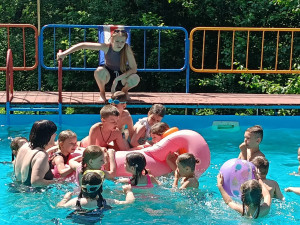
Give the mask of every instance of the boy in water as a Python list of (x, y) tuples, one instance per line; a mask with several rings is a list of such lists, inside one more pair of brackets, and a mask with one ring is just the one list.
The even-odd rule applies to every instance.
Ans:
[[(122, 132), (118, 129), (118, 122), (120, 113), (116, 107), (111, 105), (106, 105), (100, 110), (101, 122), (95, 124), (91, 127), (89, 132), (89, 136), (83, 140), (82, 141), (81, 145), (82, 147), (86, 147), (90, 145), (97, 145), (101, 147), (105, 147), (107, 148), (111, 147), (115, 149), (116, 150), (129, 150), (129, 146), (127, 142), (127, 141), (124, 140), (122, 136)], [(113, 142), (113, 146), (108, 145), (112, 142)]]
[(244, 141), (239, 147), (241, 152), (240, 153), (238, 157), (238, 158), (243, 160), (252, 161), (256, 156), (260, 156), (265, 157), (265, 155), (260, 151), (259, 146), (263, 138), (263, 130), (261, 126), (257, 125), (254, 126), (249, 128), (245, 131), (244, 137)]
[(267, 159), (266, 158), (261, 156), (256, 156), (252, 161), (252, 163), (256, 166), (258, 178), (260, 178), (263, 182), (268, 190), (270, 194), (271, 198), (276, 198), (281, 200), (285, 200), (285, 199), (279, 187), (278, 183), (274, 180), (267, 179), (266, 176), (268, 172), (269, 167), (269, 163)]
[(143, 118), (138, 121), (134, 126), (134, 133), (131, 139), (130, 143), (132, 147), (136, 147), (136, 146), (145, 144), (145, 143), (151, 139), (150, 134), (151, 127), (155, 124), (161, 121), (164, 116), (166, 112), (166, 108), (163, 105), (159, 104), (154, 104), (150, 109), (148, 113), (148, 117)]
[[(133, 121), (131, 116), (128, 110), (126, 110), (127, 102), (127, 98), (126, 94), (122, 91), (118, 91), (114, 93), (108, 101), (109, 103), (117, 108), (120, 114), (118, 122), (118, 129), (122, 132), (123, 136), (126, 140), (131, 138), (134, 132), (133, 125)], [(127, 125), (127, 130), (125, 130), (125, 128)]]
[[(189, 153), (185, 153), (180, 155), (179, 155), (176, 161), (175, 178), (173, 183), (173, 187), (177, 188), (178, 186), (179, 179), (182, 178), (181, 185), (179, 189), (192, 188), (197, 188), (199, 187), (199, 183), (197, 178), (195, 176), (195, 172), (194, 174), (196, 163), (200, 162), (195, 158), (193, 154)], [(168, 164), (170, 163), (169, 161)]]

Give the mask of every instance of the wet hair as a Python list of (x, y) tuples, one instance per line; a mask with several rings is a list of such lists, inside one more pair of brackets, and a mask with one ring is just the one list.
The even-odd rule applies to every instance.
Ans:
[(111, 105), (106, 105), (100, 110), (100, 114), (101, 118), (105, 119), (109, 117), (110, 116), (119, 116), (120, 114), (118, 110), (115, 106)]
[(28, 140), (24, 137), (15, 137), (12, 141), (10, 145), (10, 147), (12, 151), (12, 161), (13, 161), (15, 156), (16, 156), (18, 151), (24, 144), (28, 142)]
[(191, 171), (194, 172), (196, 164), (197, 163), (199, 163), (199, 160), (195, 158), (195, 156), (193, 154), (189, 153), (186, 153), (179, 155), (176, 161), (178, 161), (176, 162), (184, 167), (188, 167), (187, 166), (191, 168)]
[[(130, 47), (126, 42), (124, 46), (120, 51), (120, 70), (123, 74), (124, 73), (127, 71), (127, 64), (128, 60), (126, 52), (129, 50), (131, 50), (132, 51)], [(128, 37), (128, 33), (126, 32), (122, 32), (114, 33), (114, 31), (111, 37), (111, 42), (113, 41), (115, 37), (125, 37), (125, 41), (126, 41)]]
[(138, 183), (138, 180), (141, 175), (142, 175), (143, 171), (144, 171), (145, 174), (148, 174), (148, 171), (145, 169), (146, 165), (146, 160), (145, 156), (141, 153), (137, 152), (131, 152), (126, 155), (126, 161), (129, 166), (133, 166), (135, 168), (135, 172), (136, 172), (130, 180), (133, 184), (135, 187)]
[(103, 155), (104, 155), (105, 149), (104, 147), (100, 147), (96, 145), (91, 145), (87, 147), (86, 148), (82, 155), (82, 174), (84, 173), (87, 168), (89, 160), (91, 159), (95, 159)]
[(150, 131), (152, 134), (161, 135), (159, 136), (163, 135), (163, 133), (169, 129), (169, 128), (168, 124), (167, 124), (163, 122), (160, 122), (156, 123), (151, 127)]
[(253, 179), (245, 182), (241, 185), (241, 199), (243, 207), (242, 216), (246, 215), (245, 214), (245, 206), (253, 205), (254, 206), (258, 207), (257, 213), (254, 218), (256, 219), (259, 215), (260, 211), (260, 206), (262, 195), (262, 188), (258, 181)]
[[(84, 174), (82, 178), (82, 185), (98, 185), (103, 183), (103, 181), (101, 177), (98, 173), (94, 172), (88, 172)], [(80, 195), (79, 193), (78, 198), (82, 198), (82, 197), (94, 199), (98, 196), (99, 196), (100, 200), (101, 203), (103, 199), (102, 194), (103, 189), (101, 184), (99, 189), (96, 191), (91, 193), (85, 192), (81, 187)]]
[(111, 99), (115, 100), (119, 100), (121, 102), (126, 102), (127, 100), (126, 94), (122, 91), (116, 91), (111, 97)]
[(37, 121), (34, 123), (30, 132), (29, 138), (30, 146), (33, 150), (34, 149), (38, 147), (43, 148), (48, 144), (50, 140), (52, 135), (57, 131), (57, 127), (54, 122), (53, 122), (49, 120), (39, 120), (41, 121)]
[(256, 135), (255, 136), (258, 138), (261, 138), (262, 141), (263, 137), (263, 129), (260, 125), (256, 125), (252, 127), (251, 127), (246, 130), (246, 132), (248, 132), (252, 134), (252, 133)]
[(69, 130), (63, 130), (65, 131), (61, 131), (58, 137), (58, 142), (63, 142), (70, 138), (76, 137), (77, 138), (76, 132), (75, 134), (73, 131)]
[(256, 156), (251, 162), (255, 165), (257, 169), (259, 169), (262, 175), (267, 175), (269, 167), (269, 163), (267, 159), (265, 157), (261, 156)]
[(164, 117), (164, 116), (166, 113), (166, 108), (161, 104), (155, 104), (150, 108), (149, 113), (150, 115), (154, 114), (160, 116), (160, 117)]

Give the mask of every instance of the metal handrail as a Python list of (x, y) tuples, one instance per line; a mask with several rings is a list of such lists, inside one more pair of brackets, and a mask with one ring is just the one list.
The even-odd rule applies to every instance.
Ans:
[(6, 102), (11, 102), (13, 97), (13, 88), (14, 84), (13, 79), (13, 70), (14, 72), (13, 65), (13, 60), (12, 53), (11, 49), (8, 49), (7, 53), (6, 62)]
[[(27, 71), (36, 69), (38, 65), (38, 32), (36, 27), (30, 24), (0, 24), (0, 28), (6, 28), (7, 30), (7, 37), (8, 49), (12, 48), (11, 47), (10, 42), (11, 33), (10, 35), (10, 30), (13, 28), (22, 29), (22, 38), (23, 58), (23, 66), (19, 67), (13, 67), (13, 70), (16, 71)], [(32, 29), (34, 30), (35, 48), (35, 62), (33, 66), (27, 66), (26, 63), (26, 46), (25, 29)], [(0, 71), (5, 71), (6, 69), (6, 67), (0, 67)]]
[[(146, 45), (144, 41), (144, 47), (143, 58), (144, 64), (142, 67), (138, 67), (137, 72), (181, 72), (186, 70), (186, 92), (190, 91), (189, 90), (189, 59), (188, 61), (189, 53), (189, 44), (188, 33), (185, 28), (179, 27), (172, 27), (150, 26), (123, 26), (131, 30), (144, 30), (144, 40), (146, 39), (146, 30), (158, 30), (158, 38), (159, 42), (157, 47), (158, 49), (157, 57), (158, 61), (158, 68), (150, 68), (146, 67), (147, 56), (146, 55)], [(84, 33), (84, 37), (82, 41), (86, 41), (86, 29), (93, 29), (98, 30), (99, 26), (103, 25), (76, 25), (54, 24), (49, 24), (44, 26), (41, 30), (40, 39), (40, 50), (39, 48), (40, 56), (40, 64), (44, 69), (51, 70), (57, 70), (58, 68), (56, 62), (57, 62), (56, 57), (57, 48), (56, 47), (58, 41), (57, 34), (57, 29), (67, 29), (69, 43), (71, 40), (72, 29), (82, 29)], [(183, 65), (178, 68), (162, 68), (160, 63), (161, 59), (161, 54), (160, 50), (161, 46), (161, 40), (160, 36), (162, 30), (175, 30), (180, 31), (184, 33), (184, 46)], [(53, 29), (52, 34), (53, 32), (53, 57), (51, 60), (51, 66), (48, 61), (45, 65), (44, 58), (44, 34), (46, 29)], [(84, 55), (84, 61), (82, 67), (73, 67), (71, 64), (71, 57), (69, 57), (69, 66), (62, 67), (62, 70), (71, 71), (94, 71), (97, 67), (86, 67), (86, 58)], [(39, 74), (39, 83), (41, 78)]]
[[(203, 73), (300, 73), (300, 68), (292, 69), (293, 60), (294, 38), (296, 32), (300, 32), (300, 28), (256, 28), (234, 27), (195, 27), (190, 33), (190, 57), (189, 61), (190, 67), (194, 72)], [(235, 43), (236, 31), (247, 32), (247, 45), (245, 54), (246, 56), (245, 68), (241, 69), (234, 69), (234, 52), (236, 48)], [(276, 38), (276, 42), (275, 61), (274, 69), (263, 69), (264, 48), (265, 44), (265, 36), (266, 32), (277, 32)], [(207, 31), (218, 31), (217, 40), (216, 67), (212, 69), (208, 68), (205, 68), (205, 59), (206, 35)], [(257, 69), (249, 69), (249, 47), (250, 49), (249, 40), (252, 32), (262, 32), (261, 52), (260, 63), (257, 67)], [(231, 62), (230, 69), (220, 68), (220, 52), (221, 32), (232, 32), (231, 57)], [(290, 45), (289, 64), (289, 68), (282, 69), (278, 69), (278, 62), (279, 52), (280, 44), (279, 46), (280, 34), (282, 32), (289, 32), (291, 36)], [(197, 68), (193, 66), (193, 51), (195, 47), (193, 46), (194, 38), (194, 33), (199, 31), (203, 31), (202, 49), (201, 68)]]

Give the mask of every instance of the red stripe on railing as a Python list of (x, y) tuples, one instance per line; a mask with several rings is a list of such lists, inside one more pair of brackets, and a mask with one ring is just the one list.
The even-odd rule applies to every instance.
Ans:
[(6, 101), (10, 103), (13, 97), (13, 60), (12, 53), (11, 49), (8, 49), (7, 53), (6, 66)]
[[(58, 62), (58, 88), (59, 100), (58, 98), (59, 103), (62, 103), (62, 59), (59, 59)], [(59, 50), (59, 53), (63, 52), (61, 51), (63, 50)]]

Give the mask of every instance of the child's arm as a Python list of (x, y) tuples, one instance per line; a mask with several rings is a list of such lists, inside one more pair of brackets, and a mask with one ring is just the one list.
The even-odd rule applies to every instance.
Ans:
[(121, 131), (117, 131), (119, 132), (115, 135), (117, 136), (115, 140), (114, 139), (114, 143), (118, 148), (118, 149), (122, 151), (126, 151), (130, 149), (128, 142), (122, 137), (122, 135)]
[(109, 171), (104, 171), (105, 175), (106, 178), (109, 179), (114, 179), (114, 178), (116, 174), (116, 167), (115, 154), (115, 150), (113, 149), (108, 149), (107, 153), (109, 157), (109, 167), (110, 165)]
[(181, 189), (192, 188), (197, 188), (199, 187), (199, 183), (197, 179), (195, 178), (191, 178), (187, 180), (181, 185), (182, 186), (178, 189), (183, 190)]
[(134, 202), (135, 200), (134, 194), (133, 193), (131, 189), (131, 185), (130, 184), (128, 185), (124, 185), (122, 186), (124, 193), (125, 191), (126, 197), (125, 201), (120, 201), (115, 199), (111, 201), (113, 201), (113, 203), (118, 204), (129, 204)]
[(177, 157), (178, 159), (178, 154), (177, 154), (174, 152), (170, 152), (167, 156), (166, 161), (169, 167), (174, 171), (175, 171), (177, 167), (175, 161), (176, 163)]
[(126, 123), (127, 127), (129, 133), (130, 141), (134, 133), (133, 121), (131, 116), (128, 111), (127, 125)]
[(298, 195), (300, 195), (300, 187), (289, 187), (285, 189), (285, 192), (293, 192)]
[(151, 182), (154, 184), (161, 185), (161, 182), (156, 179), (153, 175), (149, 175), (151, 179)]
[(238, 157), (238, 159), (247, 160), (247, 148), (244, 142), (242, 143), (241, 143), (239, 147), (240, 149), (240, 153)]
[(96, 124), (94, 124), (90, 129), (88, 138), (89, 142), (89, 145), (96, 145), (97, 132), (100, 127), (99, 128), (100, 124), (98, 123)]
[(105, 44), (98, 43), (86, 42), (82, 42), (77, 44), (76, 44), (72, 46), (68, 49), (60, 53), (57, 53), (57, 60), (62, 59), (62, 60), (68, 55), (72, 53), (82, 49), (97, 50), (101, 50), (105, 52), (107, 52), (108, 48), (109, 47)]
[(223, 178), (222, 174), (218, 174), (217, 179), (217, 185), (224, 201), (228, 206), (241, 214), (243, 213), (242, 205), (239, 204), (234, 202), (224, 189), (223, 186), (224, 179)]
[(61, 177), (65, 177), (71, 173), (73, 172), (73, 170), (68, 164), (67, 167), (64, 163), (63, 157), (61, 156), (56, 156), (53, 161), (54, 164), (56, 165), (58, 172), (61, 176)]
[(131, 144), (131, 146), (135, 147), (139, 145), (138, 141), (144, 134), (145, 136), (146, 130), (145, 126), (138, 125), (140, 126), (137, 126), (132, 136), (130, 144)]
[(72, 195), (72, 192), (67, 192), (64, 197), (57, 205), (57, 207), (74, 207), (76, 204), (77, 198), (71, 199)]
[(259, 216), (260, 217), (267, 215), (269, 213), (271, 202), (271, 197), (269, 192), (265, 185), (261, 179), (258, 180), (262, 187), (262, 193), (264, 201), (263, 203), (260, 207), (260, 211)]
[(178, 169), (176, 169), (174, 173), (175, 178), (173, 184), (173, 188), (177, 188), (178, 186), (178, 182), (180, 177)]
[(119, 179), (115, 181), (118, 183), (124, 183), (129, 184), (130, 183), (130, 179), (128, 178), (119, 178)]
[(56, 152), (57, 152), (59, 148), (58, 145), (56, 145), (46, 150), (46, 152), (50, 155), (51, 155)]
[(73, 170), (75, 171), (80, 165), (81, 167), (82, 156), (77, 156), (69, 160), (69, 165), (72, 169)]
[(276, 198), (284, 201), (285, 199), (283, 195), (277, 182), (275, 181), (274, 180), (275, 184), (275, 188), (274, 197)]

